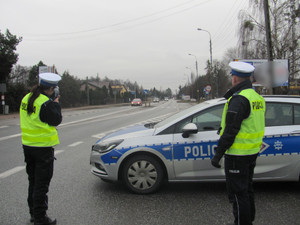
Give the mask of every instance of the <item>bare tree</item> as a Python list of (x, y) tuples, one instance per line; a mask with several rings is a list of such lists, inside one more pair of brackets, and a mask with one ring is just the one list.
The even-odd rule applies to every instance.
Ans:
[[(299, 43), (298, 39), (300, 38), (299, 14), (299, 1), (293, 0), (269, 0), (271, 27), (271, 34), (273, 46), (272, 47), (274, 59), (288, 59), (290, 63), (290, 78), (294, 79), (300, 70), (300, 60)], [(265, 32), (263, 8), (263, 1), (257, 0), (250, 0), (252, 8), (252, 12), (241, 11), (239, 17), (240, 22), (239, 43), (239, 57), (246, 59), (267, 59), (267, 52)]]
[(20, 83), (26, 85), (27, 85), (27, 81), (29, 76), (29, 72), (31, 68), (25, 66), (17, 65), (15, 66), (14, 66), (9, 76), (9, 82), (12, 83)]

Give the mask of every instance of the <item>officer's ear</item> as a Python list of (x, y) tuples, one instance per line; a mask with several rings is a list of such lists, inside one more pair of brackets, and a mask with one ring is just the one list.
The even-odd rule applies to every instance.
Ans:
[(232, 85), (234, 86), (237, 82), (237, 76), (233, 75), (232, 76)]

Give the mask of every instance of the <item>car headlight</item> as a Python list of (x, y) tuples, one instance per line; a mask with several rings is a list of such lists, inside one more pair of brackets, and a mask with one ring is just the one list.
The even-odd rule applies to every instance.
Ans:
[(119, 139), (119, 140), (108, 141), (104, 141), (99, 143), (92, 146), (92, 151), (96, 151), (100, 153), (104, 153), (110, 151), (116, 147), (123, 142), (123, 139)]

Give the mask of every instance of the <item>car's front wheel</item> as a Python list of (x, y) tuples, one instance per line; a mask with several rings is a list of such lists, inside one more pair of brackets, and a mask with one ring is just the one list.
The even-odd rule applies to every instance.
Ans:
[(146, 194), (154, 192), (159, 189), (163, 181), (163, 169), (160, 163), (154, 158), (150, 156), (144, 155), (138, 155), (130, 158), (125, 164), (123, 170), (122, 177), (123, 181), (128, 188), (135, 193), (142, 194)]

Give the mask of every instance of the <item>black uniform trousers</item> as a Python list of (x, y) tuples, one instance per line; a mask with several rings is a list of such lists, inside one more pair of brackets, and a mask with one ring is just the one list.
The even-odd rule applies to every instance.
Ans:
[(253, 179), (254, 169), (256, 164), (257, 154), (254, 155), (242, 156), (225, 155), (225, 165), (226, 183), (229, 200), (233, 205), (233, 213), (235, 218), (234, 225), (251, 225), (255, 218), (255, 206), (253, 186)]
[(26, 171), (28, 175), (29, 184), (28, 193), (28, 197), (27, 201), (28, 201), (29, 210), (30, 214), (34, 216), (34, 219), (41, 219), (45, 217), (48, 206), (48, 198), (47, 194), (49, 189), (50, 182), (53, 175), (54, 149), (51, 147), (32, 147), (23, 145), (25, 159), (26, 165)]

